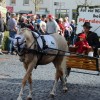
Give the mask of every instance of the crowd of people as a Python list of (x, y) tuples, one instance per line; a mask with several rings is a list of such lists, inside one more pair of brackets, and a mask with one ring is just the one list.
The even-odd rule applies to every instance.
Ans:
[[(76, 34), (76, 27), (75, 20), (71, 20), (71, 22), (69, 22), (69, 18), (68, 17), (56, 19), (53, 15), (49, 14), (48, 16), (43, 15), (41, 16), (37, 14), (37, 15), (35, 14), (29, 18), (24, 17), (22, 14), (19, 16), (18, 16), (14, 13), (9, 14), (9, 12), (6, 17), (6, 20), (7, 28), (9, 32), (9, 37), (14, 38), (20, 28), (28, 28), (32, 31), (34, 31), (38, 33), (39, 35), (43, 35), (48, 34), (46, 35), (57, 33), (64, 37), (65, 37), (66, 41), (68, 41), (68, 44), (74, 46), (72, 47), (77, 47), (77, 49), (76, 53), (82, 54), (86, 52), (88, 48), (92, 48), (94, 51), (94, 56), (97, 56), (97, 49), (99, 46), (99, 38), (96, 33), (90, 31), (90, 30), (92, 27), (89, 22), (85, 22), (83, 26), (83, 31), (77, 35)], [(4, 32), (5, 30), (3, 25), (4, 21), (3, 21), (1, 13), (0, 14), (0, 46), (2, 46), (3, 36), (4, 38)], [(11, 40), (10, 39), (7, 45), (8, 45), (8, 52), (9, 54), (13, 54), (13, 47), (12, 43), (13, 44)], [(0, 50), (0, 54), (4, 54), (1, 52)]]

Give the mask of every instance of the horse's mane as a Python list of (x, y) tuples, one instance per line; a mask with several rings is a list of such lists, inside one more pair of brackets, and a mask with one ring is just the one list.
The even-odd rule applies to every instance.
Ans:
[(30, 32), (32, 31), (28, 28), (21, 28), (18, 33), (20, 35), (21, 35), (26, 32)]
[(18, 33), (20, 35), (24, 35), (26, 39), (27, 38), (28, 40), (32, 40), (33, 38), (32, 34), (30, 29), (26, 28), (21, 28)]

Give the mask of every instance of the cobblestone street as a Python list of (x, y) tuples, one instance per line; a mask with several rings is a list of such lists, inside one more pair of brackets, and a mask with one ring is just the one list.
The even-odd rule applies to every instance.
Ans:
[[(31, 100), (100, 100), (100, 76), (86, 74), (71, 72), (70, 76), (68, 78), (67, 83), (68, 91), (67, 93), (63, 93), (61, 85), (61, 83), (59, 80), (57, 90), (55, 98), (51, 98), (50, 99), (49, 94), (51, 90), (53, 85), (55, 72), (55, 67), (54, 69), (53, 64), (49, 64), (45, 66), (38, 66), (36, 70), (33, 70), (33, 95), (32, 93), (33, 99)], [(23, 77), (25, 73), (25, 69), (23, 67), (22, 63), (19, 61), (18, 56), (11, 55), (13, 56), (7, 55), (0, 56), (0, 100), (16, 100), (18, 96), (21, 86), (21, 82)], [(28, 94), (28, 84), (27, 84), (24, 91), (23, 100), (26, 100), (26, 98)], [(97, 72), (88, 71), (80, 70), (73, 69), (73, 71), (90, 72), (88, 73), (96, 74)]]

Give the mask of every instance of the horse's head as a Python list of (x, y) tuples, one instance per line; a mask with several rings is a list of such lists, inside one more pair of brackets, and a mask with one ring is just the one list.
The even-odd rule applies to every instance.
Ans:
[(17, 34), (16, 35), (14, 39), (10, 38), (11, 39), (13, 40), (13, 44), (15, 49), (19, 56), (23, 56), (26, 52), (28, 49), (36, 49), (36, 42), (37, 44), (35, 37), (36, 36), (33, 36), (31, 31), (29, 29), (25, 28), (24, 29), (20, 29), (19, 33)]

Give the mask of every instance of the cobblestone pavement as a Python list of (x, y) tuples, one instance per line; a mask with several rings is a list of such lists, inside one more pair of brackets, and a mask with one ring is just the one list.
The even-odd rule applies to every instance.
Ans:
[[(61, 82), (59, 81), (55, 98), (50, 98), (49, 95), (51, 89), (53, 85), (55, 72), (55, 67), (54, 69), (53, 64), (49, 64), (45, 66), (38, 66), (36, 70), (33, 71), (33, 95), (32, 93), (33, 99), (31, 100), (100, 100), (100, 76), (84, 74), (80, 73), (76, 73), (72, 72), (71, 73), (68, 79), (67, 85), (68, 89), (68, 91), (67, 93), (63, 93), (61, 85)], [(18, 96), (20, 89), (21, 85), (21, 81), (25, 73), (25, 71), (23, 67), (22, 68), (22, 63), (19, 61), (17, 56), (3, 55), (4, 56), (0, 56), (0, 100), (16, 100), (16, 99)], [(27, 84), (24, 91), (23, 100), (26, 100), (26, 98), (28, 94), (28, 84)], [(73, 69), (74, 71), (78, 71), (87, 72), (95, 74), (97, 72), (86, 71)]]

